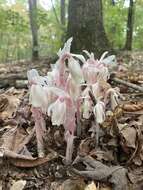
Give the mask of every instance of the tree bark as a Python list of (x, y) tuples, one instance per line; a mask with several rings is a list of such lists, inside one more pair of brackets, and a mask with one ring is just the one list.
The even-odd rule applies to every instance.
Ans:
[(115, 2), (116, 4), (115, 0), (111, 0), (112, 5), (115, 6)]
[(51, 0), (51, 2), (53, 10), (56, 20), (59, 25), (61, 24), (56, 11), (53, 0)]
[(61, 23), (64, 27), (65, 25), (65, 0), (61, 0)]
[(29, 11), (30, 21), (32, 36), (32, 58), (33, 60), (37, 60), (39, 58), (38, 43), (38, 33), (37, 18), (37, 0), (28, 0), (29, 4)]
[(99, 57), (103, 52), (111, 49), (109, 42), (107, 38), (103, 24), (102, 2), (102, 0), (69, 0), (69, 6), (68, 13), (69, 11), (68, 24), (68, 29), (67, 36), (70, 37), (72, 36), (73, 38), (72, 51), (76, 52), (80, 52), (85, 49), (89, 51), (91, 51), (95, 53), (96, 57)]
[(128, 13), (127, 28), (126, 37), (126, 41), (124, 49), (127, 50), (132, 50), (132, 45), (133, 37), (133, 33), (134, 19), (134, 0), (130, 0), (130, 3)]

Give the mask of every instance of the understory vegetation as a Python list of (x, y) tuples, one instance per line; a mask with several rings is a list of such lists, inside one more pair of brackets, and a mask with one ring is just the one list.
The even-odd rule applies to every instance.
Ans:
[[(28, 1), (24, 0), (17, 0), (12, 3), (9, 3), (13, 1), (1, 0), (0, 3), (0, 62), (6, 62), (14, 60), (29, 59), (32, 57), (31, 49), (32, 49), (31, 31), (29, 21)], [(66, 18), (65, 25), (62, 25), (60, 19), (60, 0), (56, 0), (52, 2), (54, 7), (50, 6), (48, 9), (41, 5), (40, 0), (37, 5), (38, 9), (37, 19), (38, 31), (38, 36), (39, 44), (38, 49), (41, 57), (46, 56), (51, 56), (55, 55), (60, 46), (63, 45), (66, 38), (66, 31), (68, 15), (68, 1), (65, 2), (66, 9), (65, 20)], [(126, 29), (127, 21), (128, 7), (123, 0), (118, 0), (114, 6), (109, 0), (104, 0), (103, 4), (104, 26), (109, 40), (114, 49), (121, 49), (124, 47), (126, 35)], [(143, 5), (143, 1), (138, 0), (135, 5), (134, 29), (133, 34), (133, 50), (141, 50), (143, 47), (142, 32), (143, 34), (143, 13), (142, 9)]]

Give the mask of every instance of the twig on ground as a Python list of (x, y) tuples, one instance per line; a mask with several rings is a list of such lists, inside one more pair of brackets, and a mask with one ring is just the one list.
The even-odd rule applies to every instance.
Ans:
[(135, 84), (133, 84), (129, 82), (123, 80), (115, 77), (111, 77), (111, 81), (113, 81), (119, 84), (122, 84), (131, 88), (132, 88), (141, 92), (143, 92), (143, 87), (139, 86)]

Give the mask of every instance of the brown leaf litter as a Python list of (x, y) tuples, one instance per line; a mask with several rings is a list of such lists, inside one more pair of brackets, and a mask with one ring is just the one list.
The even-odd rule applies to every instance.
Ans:
[[(0, 91), (0, 161), (1, 165), (0, 178), (0, 185), (4, 190), (13, 189), (30, 189), (71, 190), (141, 190), (143, 187), (142, 167), (143, 163), (143, 94), (129, 87), (124, 88), (124, 84), (120, 84), (119, 87), (124, 90), (122, 92), (125, 98), (120, 105), (116, 108), (114, 112), (110, 110), (106, 113), (106, 120), (101, 126), (99, 130), (99, 145), (97, 149), (96, 144), (96, 140), (94, 135), (94, 120), (93, 116), (88, 120), (83, 120), (79, 122), (82, 127), (80, 133), (75, 139), (75, 145), (73, 157), (74, 161), (71, 165), (65, 165), (64, 159), (65, 151), (64, 131), (62, 127), (53, 127), (49, 118), (45, 115), (46, 125), (46, 137), (44, 140), (45, 155), (42, 159), (38, 157), (37, 145), (33, 119), (30, 106), (28, 103), (28, 94), (26, 90), (17, 90), (14, 88)], [(128, 70), (124, 70), (124, 74), (121, 78), (130, 82), (133, 82), (141, 86), (141, 83), (134, 80), (127, 74)], [(114, 81), (111, 85), (118, 85)]]

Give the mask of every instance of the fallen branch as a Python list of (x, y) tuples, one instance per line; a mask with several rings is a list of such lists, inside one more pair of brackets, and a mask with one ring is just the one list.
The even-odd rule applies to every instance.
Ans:
[(129, 87), (139, 91), (142, 92), (143, 92), (143, 87), (141, 87), (135, 84), (133, 84), (129, 82), (123, 80), (115, 77), (111, 77), (111, 81), (113, 81), (119, 84), (122, 84)]

